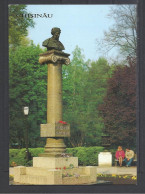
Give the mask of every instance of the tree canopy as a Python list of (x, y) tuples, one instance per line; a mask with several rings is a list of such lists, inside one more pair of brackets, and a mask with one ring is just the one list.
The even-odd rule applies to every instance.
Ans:
[(33, 18), (26, 17), (22, 17), (22, 15), (27, 13), (26, 5), (17, 5), (19, 4), (14, 5), (10, 4), (12, 5), (9, 5), (8, 10), (9, 15), (8, 19), (9, 33), (9, 46), (13, 47), (14, 48), (22, 43), (21, 41), (25, 42), (24, 41), (24, 38), (26, 41), (26, 37), (28, 34), (28, 27), (34, 27), (34, 23), (32, 19)]
[(71, 125), (71, 136), (69, 140), (72, 146), (78, 146), (87, 145), (85, 146), (94, 145), (100, 145), (101, 141), (101, 137), (103, 125), (101, 117), (99, 117), (98, 112), (98, 107), (100, 103), (102, 103), (103, 98), (106, 93), (107, 84), (107, 80), (111, 75), (111, 68), (108, 63), (104, 58), (101, 58), (95, 62), (85, 61), (80, 48), (77, 46), (73, 53), (73, 58), (70, 65), (64, 68), (63, 83), (63, 102), (64, 118), (67, 122), (69, 121)]
[[(129, 57), (129, 64), (115, 65), (110, 65), (107, 59), (101, 57), (96, 61), (86, 60), (82, 50), (77, 46), (72, 53), (73, 57), (70, 64), (67, 66), (63, 65), (62, 77), (63, 79), (63, 120), (70, 124), (71, 128), (71, 138), (65, 138), (66, 147), (91, 146), (101, 145), (101, 138), (103, 134), (110, 135), (112, 146), (123, 145), (130, 146), (135, 145), (136, 137), (136, 62)], [(45, 146), (45, 138), (40, 138), (40, 124), (46, 124), (47, 98), (47, 65), (40, 65), (38, 61), (39, 54), (45, 51), (38, 46), (34, 45), (32, 41), (29, 41), (27, 36), (28, 32), (28, 27), (33, 27), (34, 23), (32, 19), (21, 16), (27, 12), (26, 5), (9, 5), (9, 89), (9, 95), (10, 99), (9, 103), (10, 117), (10, 148), (16, 143), (21, 147), (25, 147), (25, 131), (27, 126), (29, 131), (29, 147)], [(114, 26), (107, 32), (105, 32), (103, 43), (107, 45), (110, 50), (113, 46), (119, 48), (120, 52), (125, 58), (127, 55), (136, 56), (136, 5), (117, 5), (110, 13), (110, 17), (113, 17), (115, 21)], [(27, 121), (26, 127), (25, 118), (22, 110), (23, 106), (30, 106), (30, 112)]]
[[(69, 147), (82, 146), (100, 145), (103, 125), (102, 120), (98, 113), (98, 105), (103, 102), (103, 98), (106, 93), (107, 87), (107, 80), (111, 75), (111, 69), (106, 60), (102, 58), (95, 62), (85, 61), (85, 59), (80, 48), (77, 46), (73, 53), (73, 58), (69, 66), (63, 66), (63, 120), (67, 121), (71, 126), (71, 135), (70, 139), (65, 139), (66, 143)], [(29, 146), (33, 147), (44, 144), (44, 138), (40, 138), (40, 124), (46, 124), (47, 90), (47, 65), (40, 65), (38, 62), (39, 53), (44, 52), (37, 46), (32, 44), (29, 46), (20, 46), (14, 51), (10, 50), (9, 65), (10, 63), (10, 135), (10, 143), (11, 147), (15, 143), (19, 143), (20, 147), (25, 147), (24, 133), (25, 135), (25, 119), (22, 110), (23, 106), (30, 106), (30, 112), (28, 117), (29, 139), (31, 139)]]
[[(91, 146), (101, 145), (101, 137), (105, 134), (110, 134), (112, 146), (120, 144), (126, 145), (135, 145), (136, 133), (136, 79), (135, 77), (136, 65), (132, 60), (126, 65), (110, 66), (105, 58), (100, 58), (96, 61), (85, 61), (82, 51), (78, 46), (73, 53), (73, 58), (70, 65), (67, 66), (63, 65), (63, 120), (71, 124), (71, 138), (65, 138), (66, 147)], [(29, 145), (31, 147), (45, 146), (45, 138), (40, 138), (40, 124), (46, 124), (47, 90), (47, 65), (40, 65), (38, 61), (39, 54), (44, 51), (38, 46), (32, 44), (29, 46), (18, 46), (15, 51), (9, 49), (9, 61), (10, 71), (9, 84), (10, 88), (9, 92), (10, 98), (10, 146), (12, 147), (14, 143), (18, 143), (20, 147), (25, 147), (25, 118), (22, 110), (23, 106), (29, 106), (30, 108), (28, 119), (29, 140), (30, 138)]]
[(103, 48), (105, 52), (109, 52), (111, 49), (115, 48), (119, 49), (119, 54), (123, 56), (125, 58), (128, 56), (136, 57), (137, 45), (137, 14), (136, 5), (130, 4), (126, 5), (117, 5), (111, 9), (109, 14), (108, 16), (109, 18), (114, 20), (114, 24), (109, 29), (109, 30), (104, 32), (104, 37), (101, 41), (97, 39), (98, 51), (104, 51), (102, 50)]
[(37, 145), (41, 145), (42, 138), (40, 139), (40, 123), (46, 123), (46, 107), (47, 95), (46, 97), (47, 91), (47, 66), (43, 65), (40, 65), (38, 61), (39, 55), (42, 51), (39, 46), (31, 45), (26, 47), (24, 46), (19, 47), (14, 51), (10, 49), (9, 52), (9, 70), (10, 68), (9, 77), (9, 93), (10, 99), (9, 103), (10, 109), (10, 146), (14, 143), (19, 143), (20, 147), (24, 147), (25, 143), (24, 137), (26, 128), (24, 114), (22, 108), (25, 106), (29, 106), (30, 112), (28, 118), (29, 137), (31, 140), (28, 144), (33, 147)]
[(104, 133), (110, 135), (110, 139), (111, 145), (122, 145), (131, 146), (135, 147), (136, 143), (136, 62), (132, 59), (129, 60), (129, 65), (123, 65), (117, 66), (113, 73), (111, 78), (108, 80), (108, 84), (106, 96), (105, 96), (103, 104), (99, 106), (99, 109), (103, 118), (104, 126)]

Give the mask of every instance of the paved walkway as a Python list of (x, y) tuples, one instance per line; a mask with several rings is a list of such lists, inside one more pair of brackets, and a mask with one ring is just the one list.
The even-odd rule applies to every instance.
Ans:
[(124, 175), (131, 175), (136, 176), (137, 174), (137, 168), (136, 166), (130, 167), (101, 167), (97, 166), (96, 169), (97, 167), (97, 173), (106, 174), (111, 174), (122, 175), (126, 174)]
[[(96, 166), (96, 169), (97, 173), (106, 174), (110, 174), (125, 175), (123, 174), (127, 175), (131, 175), (136, 176), (137, 174), (137, 167), (104, 167)], [(9, 170), (9, 174), (12, 175), (14, 174), (14, 170), (13, 167), (10, 167)]]

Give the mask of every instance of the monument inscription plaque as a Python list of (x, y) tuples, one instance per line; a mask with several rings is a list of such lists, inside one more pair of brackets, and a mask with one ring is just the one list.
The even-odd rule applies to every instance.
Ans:
[(56, 123), (49, 123), (45, 124), (41, 124), (40, 129), (40, 136), (43, 137), (70, 137), (70, 124), (65, 124), (65, 125), (58, 123), (54, 124)]

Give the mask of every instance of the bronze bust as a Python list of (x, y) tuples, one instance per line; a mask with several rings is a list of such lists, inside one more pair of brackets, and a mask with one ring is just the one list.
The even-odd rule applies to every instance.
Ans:
[(47, 49), (47, 51), (54, 49), (60, 51), (64, 50), (65, 49), (63, 45), (59, 40), (59, 37), (61, 32), (60, 28), (54, 27), (54, 29), (53, 27), (51, 31), (52, 37), (45, 40), (42, 44), (42, 46), (46, 47)]

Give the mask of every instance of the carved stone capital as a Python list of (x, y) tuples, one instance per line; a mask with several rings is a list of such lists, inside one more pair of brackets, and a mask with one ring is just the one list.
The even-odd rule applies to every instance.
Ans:
[(57, 62), (61, 63), (62, 64), (69, 65), (70, 63), (70, 59), (67, 57), (71, 55), (66, 53), (65, 53), (61, 51), (51, 50), (52, 51), (48, 51), (44, 53), (40, 54), (39, 61), (40, 64), (44, 64), (53, 63), (57, 64)]

